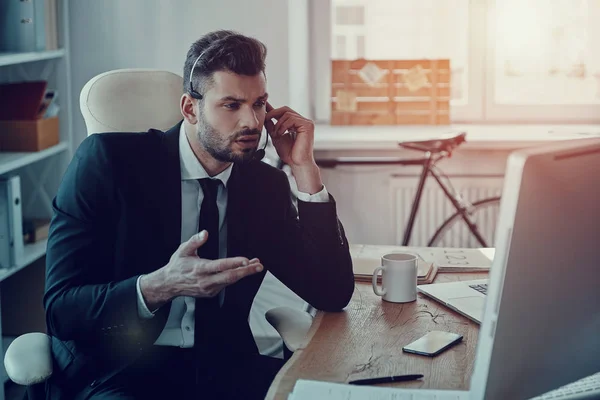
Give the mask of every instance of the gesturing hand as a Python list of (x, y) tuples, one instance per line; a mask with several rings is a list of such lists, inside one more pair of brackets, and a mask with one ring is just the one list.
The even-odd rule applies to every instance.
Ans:
[(142, 277), (140, 288), (145, 301), (149, 309), (156, 308), (178, 296), (205, 297), (212, 297), (219, 293), (223, 288), (236, 282), (245, 277), (262, 271), (263, 266), (258, 259), (249, 260), (244, 257), (229, 258), (213, 260), (203, 259), (197, 256), (196, 251), (207, 241), (208, 235), (207, 231), (202, 231), (183, 243), (179, 247), (171, 257), (169, 263), (160, 269)]

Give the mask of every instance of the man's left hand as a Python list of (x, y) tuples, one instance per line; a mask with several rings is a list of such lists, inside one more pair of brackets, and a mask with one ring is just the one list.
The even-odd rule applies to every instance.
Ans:
[[(302, 116), (287, 106), (274, 109), (268, 102), (266, 108), (265, 127), (268, 133), (271, 137), (275, 148), (282, 161), (292, 167), (301, 167), (314, 165), (313, 147), (314, 139), (314, 122)], [(275, 124), (270, 120), (273, 118), (277, 120)]]
[[(320, 192), (323, 188), (319, 169), (315, 161), (313, 152), (314, 136), (314, 122), (304, 117), (288, 107), (282, 107), (275, 109), (267, 102), (266, 106), (265, 127), (273, 142), (275, 148), (282, 161), (290, 166), (297, 185), (298, 190), (304, 193), (313, 194)], [(272, 117), (278, 121), (274, 125)]]

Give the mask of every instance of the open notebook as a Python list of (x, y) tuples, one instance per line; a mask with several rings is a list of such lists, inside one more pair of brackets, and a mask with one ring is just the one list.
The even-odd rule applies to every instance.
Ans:
[[(359, 245), (350, 245), (350, 251), (353, 263), (353, 268), (355, 280), (362, 281), (371, 282), (373, 272), (377, 267), (381, 265), (381, 257), (386, 254), (404, 252), (412, 253), (418, 256), (418, 254), (410, 249), (397, 246), (360, 245)], [(419, 259), (417, 278), (419, 285), (432, 283), (438, 270), (436, 264)], [(381, 281), (381, 275), (379, 275), (378, 280)]]
[(420, 257), (426, 261), (434, 263), (438, 268), (439, 272), (485, 272), (489, 271), (495, 252), (495, 248), (446, 248), (430, 247), (428, 248), (415, 248), (415, 250)]
[(495, 254), (495, 248), (454, 248), (432, 247), (409, 247), (385, 245), (375, 245), (353, 244), (350, 247), (351, 255), (357, 266), (354, 271), (363, 274), (370, 274), (365, 268), (370, 267), (373, 263), (377, 263), (370, 272), (372, 272), (377, 265), (380, 265), (380, 260), (383, 255), (390, 253), (406, 252), (415, 254), (427, 263), (433, 263), (437, 268), (437, 272), (470, 272), (489, 271)]

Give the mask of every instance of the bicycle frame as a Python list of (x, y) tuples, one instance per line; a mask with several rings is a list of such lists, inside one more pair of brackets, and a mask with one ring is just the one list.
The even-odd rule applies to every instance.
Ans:
[(421, 160), (423, 163), (423, 169), (420, 176), (416, 194), (412, 206), (407, 227), (405, 231), (402, 246), (408, 246), (411, 238), (415, 220), (420, 204), (425, 182), (429, 174), (432, 175), (446, 196), (451, 202), (457, 211), (461, 216), (467, 225), (469, 229), (481, 245), (483, 247), (488, 247), (486, 242), (480, 233), (477, 227), (469, 218), (467, 212), (467, 208), (460, 204), (449, 188), (441, 179), (438, 173), (432, 168), (436, 162), (445, 157), (441, 155), (434, 159), (430, 153), (426, 153), (426, 157)]
[(466, 223), (469, 229), (481, 245), (483, 247), (489, 247), (476, 226), (469, 218), (467, 208), (462, 205), (453, 194), (448, 186), (441, 180), (440, 176), (433, 168), (438, 161), (448, 156), (448, 153), (442, 152), (434, 156), (426, 150), (424, 158), (410, 159), (405, 159), (393, 157), (382, 158), (350, 157), (342, 157), (335, 159), (317, 160), (317, 164), (325, 168), (332, 168), (338, 165), (400, 165), (404, 166), (411, 165), (422, 165), (423, 169), (420, 175), (416, 193), (412, 204), (408, 222), (404, 234), (402, 246), (408, 246), (411, 238), (416, 217), (421, 203), (424, 186), (429, 174), (431, 174), (442, 190)]

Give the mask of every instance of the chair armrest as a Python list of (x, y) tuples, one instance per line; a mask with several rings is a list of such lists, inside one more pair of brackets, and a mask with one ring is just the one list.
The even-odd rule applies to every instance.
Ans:
[(7, 375), (14, 382), (18, 384), (27, 386), (43, 382), (51, 376), (53, 370), (52, 366), (51, 343), (50, 336), (43, 333), (29, 333), (19, 336), (9, 345), (4, 358), (4, 364)]
[(301, 310), (288, 307), (277, 307), (266, 312), (265, 316), (268, 321), (280, 335), (286, 347), (293, 352), (302, 346), (304, 339), (310, 328), (312, 323), (312, 316), (307, 312)]

